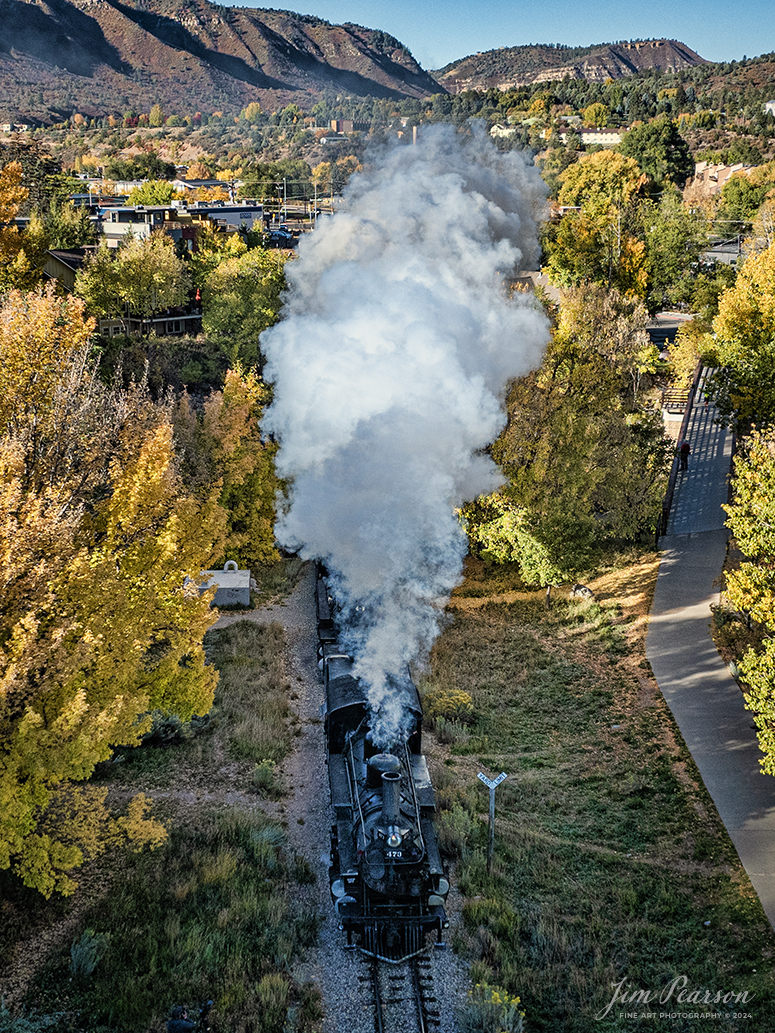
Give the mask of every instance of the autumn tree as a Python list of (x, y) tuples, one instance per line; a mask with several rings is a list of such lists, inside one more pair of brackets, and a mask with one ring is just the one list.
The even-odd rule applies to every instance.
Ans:
[(611, 115), (608, 106), (600, 102), (595, 102), (584, 109), (582, 113), (584, 124), (590, 126), (601, 129), (609, 125)]
[(244, 119), (251, 125), (256, 125), (261, 121), (263, 114), (260, 104), (257, 102), (253, 101), (246, 106), (241, 113)]
[(19, 214), (28, 215), (35, 211), (45, 215), (51, 203), (55, 201), (61, 204), (66, 201), (78, 181), (65, 174), (59, 162), (36, 140), (25, 140), (18, 137), (0, 145), (0, 170), (11, 164), (21, 166), (21, 185), (27, 192), (19, 210)]
[[(33, 232), (30, 236), (21, 233), (14, 222), (29, 192), (22, 184), (22, 168), (19, 162), (11, 162), (0, 168), (0, 289), (32, 287), (39, 281), (42, 249), (42, 234)], [(38, 219), (37, 226), (42, 228)]]
[(672, 453), (664, 439), (661, 418), (639, 407), (638, 388), (641, 375), (653, 367), (654, 354), (644, 330), (647, 315), (644, 305), (597, 286), (566, 292), (541, 369), (515, 381), (507, 399), (508, 425), (491, 452), (509, 480), (501, 495), (482, 500), (465, 511), (472, 541), (497, 559), (516, 559), (529, 583), (553, 583), (577, 575), (588, 562), (594, 544), (606, 538), (632, 539), (654, 526)]
[(211, 156), (203, 155), (189, 166), (186, 178), (192, 180), (204, 180), (214, 178), (214, 175), (218, 168), (217, 160)]
[(218, 230), (210, 223), (203, 223), (196, 227), (196, 245), (189, 257), (189, 268), (194, 286), (201, 288), (210, 273), (226, 260), (243, 256), (249, 249), (244, 233), (225, 233)]
[(227, 372), (223, 391), (212, 391), (201, 410), (194, 410), (185, 394), (179, 402), (174, 415), (176, 443), (183, 457), (183, 474), (190, 489), (205, 497), (220, 485), (218, 500), (226, 515), (225, 559), (235, 559), (241, 568), (256, 569), (279, 558), (274, 541), (275, 506), (280, 485), (274, 470), (275, 444), (262, 438), (260, 424), (264, 409), (269, 400), (269, 390), (255, 372), (245, 372), (238, 366)]
[(744, 685), (746, 706), (753, 711), (760, 748), (764, 755), (760, 762), (764, 773), (775, 775), (775, 568), (772, 561), (775, 554), (775, 436), (771, 433), (755, 432), (735, 458), (732, 503), (724, 507), (729, 515), (727, 522), (745, 559), (727, 578), (727, 597), (732, 605), (748, 614), (764, 631), (763, 645), (758, 649), (750, 648), (739, 662), (740, 675)]
[(224, 187), (216, 186), (208, 187), (204, 186), (192, 191), (191, 196), (193, 200), (205, 202), (219, 201), (228, 202), (230, 199), (229, 191)]
[(672, 382), (680, 388), (688, 389), (694, 377), (697, 367), (700, 362), (706, 365), (713, 364), (713, 343), (710, 335), (699, 320), (693, 319), (679, 326), (675, 339), (669, 350)]
[(214, 494), (197, 499), (182, 487), (168, 409), (153, 404), (143, 386), (104, 388), (89, 357), (92, 325), (83, 319), (83, 303), (76, 298), (59, 299), (50, 291), (26, 295), (11, 291), (0, 312), (0, 553), (0, 865), (14, 870), (26, 884), (47, 894), (74, 890), (73, 870), (111, 842), (128, 837), (137, 844), (159, 842), (165, 834), (157, 821), (145, 817), (146, 802), (137, 797), (125, 819), (114, 819), (105, 808), (104, 791), (81, 784), (117, 744), (137, 744), (154, 709), (187, 718), (210, 710), (216, 676), (205, 660), (201, 638), (214, 617), (195, 586), (201, 572), (223, 549), (224, 517)]
[(734, 285), (720, 297), (718, 314), (713, 322), (718, 362), (721, 368), (716, 377), (719, 407), (726, 416), (743, 424), (752, 421), (762, 424), (771, 424), (775, 419), (775, 244), (764, 251), (750, 256), (740, 269)]
[(583, 157), (560, 173), (559, 203), (570, 208), (559, 220), (548, 225), (543, 244), (548, 255), (547, 268), (552, 281), (562, 287), (575, 286), (586, 281), (592, 281), (627, 294), (645, 295), (647, 286), (644, 243), (640, 238), (640, 223), (637, 213), (637, 197), (645, 179), (635, 161), (610, 151), (600, 151)]

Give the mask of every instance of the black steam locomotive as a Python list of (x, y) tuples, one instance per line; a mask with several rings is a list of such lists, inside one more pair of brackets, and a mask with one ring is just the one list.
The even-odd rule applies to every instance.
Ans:
[(425, 758), (421, 753), (422, 707), (411, 677), (393, 685), (394, 692), (404, 697), (405, 711), (412, 716), (403, 742), (393, 744), (388, 752), (381, 752), (369, 737), (371, 713), (365, 688), (352, 674), (353, 660), (338, 647), (334, 600), (330, 593), (323, 568), (318, 569), (316, 601), (320, 667), (326, 690), (325, 720), (331, 800), (336, 819), (331, 836), (330, 892), (349, 945), (383, 961), (398, 962), (424, 951), (428, 934), (435, 932), (437, 945), (441, 945), (448, 924), (444, 908), (449, 885), (439, 852), (434, 829), (435, 799)]

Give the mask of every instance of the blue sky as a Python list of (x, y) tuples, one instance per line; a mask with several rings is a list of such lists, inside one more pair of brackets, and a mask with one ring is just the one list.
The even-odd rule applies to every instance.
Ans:
[(590, 0), (582, 5), (575, 0), (529, 0), (507, 4), (493, 0), (472, 0), (468, 4), (438, 0), (281, 0), (275, 3), (230, 0), (231, 6), (276, 7), (316, 15), (334, 23), (351, 22), (386, 31), (406, 45), (425, 70), (435, 69), (461, 57), (499, 47), (539, 43), (585, 45), (629, 39), (676, 38), (710, 61), (731, 61), (775, 51), (775, 18), (771, 0), (647, 0), (638, 4), (621, 0)]

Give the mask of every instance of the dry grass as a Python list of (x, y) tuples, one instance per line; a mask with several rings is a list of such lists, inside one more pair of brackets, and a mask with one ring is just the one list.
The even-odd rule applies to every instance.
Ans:
[[(754, 1019), (741, 1022), (724, 1008), (723, 1030), (770, 1031), (775, 989), (771, 968), (775, 938), (650, 672), (642, 649), (659, 560), (654, 553), (632, 551), (589, 580), (597, 602), (575, 601), (559, 590), (548, 612), (543, 593), (526, 592), (513, 571), (471, 563), (451, 609), (455, 619), (434, 648), (427, 684), (435, 690), (470, 694), (474, 713), (465, 741), (452, 742), (444, 761), (433, 763), (445, 843), (459, 857), (457, 881), (467, 900), (458, 946), (474, 960), (479, 981), (499, 983), (527, 1004), (527, 1028), (538, 1031), (630, 1030), (632, 1024), (614, 1012), (599, 1022), (594, 1018), (611, 997), (611, 983), (626, 979), (634, 989), (660, 990), (675, 976), (685, 974), (691, 986), (755, 993)], [(476, 779), (481, 770), (491, 776), (503, 770), (509, 777), (497, 790), (496, 853), (492, 874), (485, 870), (487, 793)], [(696, 1029), (691, 1020), (655, 1018), (648, 1029), (678, 1031)]]
[[(287, 973), (291, 961), (316, 935), (318, 917), (298, 903), (312, 875), (309, 865), (288, 846), (283, 826), (272, 816), (279, 806), (265, 803), (262, 796), (276, 796), (276, 779), (269, 788), (255, 779), (256, 766), (282, 760), (291, 748), (296, 725), (289, 710), (284, 635), (280, 626), (241, 621), (208, 635), (208, 652), (221, 674), (212, 721), (175, 744), (125, 751), (98, 773), (116, 800), (143, 789), (151, 794), (170, 831), (168, 844), (151, 854), (105, 857), (89, 870), (89, 884), (101, 890), (66, 902), (41, 903), (39, 897), (5, 880), (5, 916), (14, 915), (14, 930), (3, 929), (9, 964), (3, 972), (3, 986), (15, 989), (12, 1003), (48, 1015), (61, 1012), (56, 1029), (94, 1033), (135, 1033), (160, 1029), (172, 1004), (186, 1004), (192, 1012), (208, 997), (216, 1001), (208, 1022), (211, 1030), (271, 1033), (282, 1025), (288, 1005), (295, 1011), (288, 1029), (309, 1030), (320, 1018), (317, 989), (296, 984)], [(71, 980), (70, 946), (88, 930), (106, 950), (87, 979)], [(25, 939), (25, 925), (36, 921), (35, 936)]]

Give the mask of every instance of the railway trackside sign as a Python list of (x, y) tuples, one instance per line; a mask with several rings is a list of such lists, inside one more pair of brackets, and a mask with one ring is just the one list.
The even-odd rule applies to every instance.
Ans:
[(494, 779), (492, 780), (487, 777), (483, 772), (478, 772), (478, 777), (489, 789), (494, 790), (501, 782), (507, 778), (507, 773), (503, 772)]

